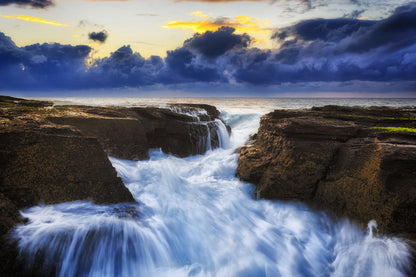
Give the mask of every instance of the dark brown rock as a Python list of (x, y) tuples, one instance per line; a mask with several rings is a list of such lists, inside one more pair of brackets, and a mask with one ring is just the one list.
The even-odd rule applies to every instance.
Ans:
[(14, 132), (0, 133), (0, 200), (0, 262), (2, 266), (0, 276), (21, 276), (21, 267), (16, 259), (18, 253), (15, 243), (8, 238), (8, 231), (23, 220), (19, 216), (18, 209), (37, 205), (41, 201), (47, 204), (78, 200), (89, 200), (99, 203), (135, 202), (133, 197), (121, 181), (98, 142), (95, 138), (82, 137), (76, 134), (68, 135), (34, 132)]
[(123, 159), (138, 160), (148, 159), (148, 154), (149, 146), (145, 131), (142, 123), (140, 120), (128, 118), (105, 118), (83, 117), (49, 117), (48, 120), (53, 123), (61, 125), (68, 125), (76, 128), (85, 136), (96, 138), (100, 143), (107, 155)]
[(1, 180), (0, 192), (8, 197), (19, 208), (36, 205), (41, 201), (47, 204), (65, 202), (77, 200), (92, 200), (97, 203), (103, 203), (134, 202), (133, 197), (121, 181), (96, 139), (78, 136), (64, 136), (35, 133), (0, 133), (0, 143), (3, 147), (0, 151), (2, 159), (2, 164), (0, 176)]
[(329, 210), (340, 216), (346, 216), (365, 225), (372, 219), (376, 220), (380, 230), (384, 233), (403, 234), (412, 239), (416, 239), (416, 134), (411, 132), (388, 132), (384, 130), (372, 129), (372, 127), (397, 127), (416, 128), (416, 111), (412, 109), (398, 109), (382, 107), (362, 108), (328, 106), (309, 110), (290, 110), (276, 111), (266, 115), (262, 119), (257, 136), (251, 143), (240, 150), (237, 174), (241, 179), (255, 184), (257, 194), (261, 197), (271, 199), (305, 201), (315, 207)]
[(262, 197), (277, 199), (286, 199), (307, 200), (313, 198), (317, 188), (317, 184), (324, 175), (340, 144), (356, 132), (356, 126), (349, 122), (344, 122), (339, 120), (310, 117), (297, 115), (292, 118), (280, 118), (280, 113), (276, 119), (276, 114), (267, 115), (262, 118), (258, 134), (254, 144), (241, 150), (237, 173), (242, 179), (257, 184), (257, 192)]
[(83, 136), (79, 131), (70, 128), (51, 125), (43, 118), (53, 112), (58, 113), (47, 104), (6, 97), (1, 99), (0, 144), (0, 276), (22, 276), (22, 266), (17, 258), (16, 242), (9, 239), (9, 231), (18, 223), (22, 223), (23, 219), (19, 216), (19, 209), (36, 205), (41, 201), (47, 204), (78, 200), (89, 200), (100, 203), (134, 202), (134, 199), (117, 175), (97, 139)]
[[(202, 117), (196, 118), (192, 116), (171, 111), (167, 109), (153, 108), (132, 108), (133, 111), (138, 114), (146, 131), (147, 140), (150, 148), (161, 148), (163, 152), (176, 155), (180, 157), (184, 157), (197, 154), (204, 154), (208, 147), (207, 144), (208, 142), (213, 149), (219, 146), (219, 139), (217, 136), (217, 124), (209, 118)], [(206, 141), (210, 136), (210, 142)]]
[(0, 276), (17, 276), (18, 268), (18, 264), (16, 259), (18, 254), (16, 243), (9, 238), (8, 232), (18, 223), (22, 223), (22, 219), (20, 218), (18, 209), (16, 205), (2, 193), (0, 193), (0, 262), (1, 266), (0, 271)]
[[(148, 143), (150, 148), (161, 148), (163, 152), (183, 157), (198, 154), (203, 154), (209, 148), (207, 144), (210, 144), (211, 148), (215, 148), (219, 146), (219, 139), (217, 135), (218, 126), (215, 122), (219, 115), (219, 111), (214, 107), (209, 105), (189, 104), (175, 104), (173, 106), (179, 110), (175, 110), (156, 108), (131, 108), (130, 110), (137, 114), (142, 123), (145, 130)], [(207, 111), (201, 113), (201, 109)], [(207, 141), (209, 137), (211, 141)]]
[[(214, 148), (218, 147), (219, 141), (217, 134), (218, 127), (214, 120), (218, 118), (219, 112), (215, 107), (207, 105), (187, 104), (180, 104), (171, 109), (152, 107), (140, 108), (99, 107), (73, 106), (69, 108), (82, 113), (75, 116), (48, 116), (46, 120), (60, 126), (68, 126), (86, 136), (97, 138), (107, 154), (113, 157), (134, 160), (140, 160), (147, 159), (149, 149), (160, 148), (166, 153), (182, 157), (198, 154), (202, 154), (208, 149), (207, 142)], [(205, 141), (210, 137), (210, 142)]]

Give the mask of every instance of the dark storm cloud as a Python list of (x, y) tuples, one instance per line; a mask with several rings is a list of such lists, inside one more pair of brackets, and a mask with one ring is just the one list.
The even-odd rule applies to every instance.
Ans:
[(310, 83), (310, 90), (318, 90), (327, 83), (332, 88), (342, 90), (354, 88), (354, 84), (384, 84), (373, 87), (416, 92), (416, 4), (412, 3), (396, 9), (390, 17), (377, 21), (367, 21), (348, 18), (307, 20), (276, 31), (272, 38), (280, 44), (279, 48), (266, 50), (248, 47), (251, 41), (247, 34), (236, 34), (233, 28), (224, 27), (212, 32), (194, 35), (183, 43), (181, 47), (167, 52), (165, 60), (155, 55), (147, 59), (132, 50), (130, 46), (123, 46), (108, 57), (96, 60), (87, 69), (85, 61), (91, 50), (88, 46), (72, 46), (56, 44), (37, 44), (25, 47), (17, 47), (10, 38), (0, 33), (0, 89), (77, 88), (136, 87), (169, 86), (192, 87), (203, 84), (218, 87), (225, 86), (265, 87), (278, 86), (288, 88), (289, 84), (304, 88)]
[(4, 6), (8, 5), (15, 4), (19, 6), (27, 6), (35, 8), (40, 8), (40, 9), (48, 7), (53, 5), (54, 4), (53, 1), (49, 0), (1, 0), (0, 2), (0, 6)]
[(97, 32), (92, 32), (88, 34), (89, 39), (95, 41), (97, 41), (101, 43), (104, 43), (108, 37), (108, 32), (104, 30), (103, 31)]
[(318, 19), (306, 20), (301, 22), (297, 24), (281, 30), (273, 34), (272, 38), (277, 39), (284, 40), (288, 37), (292, 36), (304, 41), (313, 41), (317, 40), (330, 41), (338, 41), (345, 38), (358, 30), (363, 27), (368, 27), (373, 25), (377, 23), (377, 21), (372, 21), (352, 19), (342, 18), (338, 19)]
[(19, 89), (58, 88), (80, 88), (82, 79), (86, 71), (85, 60), (92, 49), (87, 46), (76, 46), (56, 44), (36, 44), (24, 47), (18, 47), (12, 42), (10, 38), (0, 32), (0, 58), (2, 62), (0, 64), (0, 88)]
[(24, 55), (22, 50), (19, 49), (11, 39), (11, 38), (6, 36), (2, 33), (0, 33), (0, 67), (2, 67), (6, 66), (10, 64), (15, 64), (19, 62), (22, 58), (23, 54)]
[(347, 51), (356, 52), (364, 52), (381, 47), (389, 48), (391, 51), (400, 49), (415, 44), (416, 40), (416, 2), (408, 5), (397, 8), (392, 16), (391, 16), (385, 20), (380, 21), (371, 28), (364, 28), (351, 35), (350, 40), (348, 44)]
[(185, 41), (184, 45), (196, 50), (198, 52), (210, 58), (215, 58), (219, 56), (232, 49), (243, 48), (247, 48), (251, 41), (251, 38), (246, 34), (240, 35), (234, 34), (235, 29), (231, 27), (221, 27), (215, 32), (208, 31), (202, 34), (194, 34), (193, 37)]
[[(157, 84), (171, 84), (201, 82), (226, 82), (215, 62), (209, 62), (204, 58), (213, 58), (218, 57), (231, 50), (247, 47), (251, 39), (246, 35), (236, 35), (233, 28), (223, 27), (214, 32), (207, 32), (203, 34), (196, 34), (191, 38), (185, 41), (182, 47), (168, 52), (164, 62), (160, 57), (154, 56), (146, 60), (137, 53), (134, 54), (130, 46), (125, 46), (119, 49), (108, 58), (96, 61), (89, 71), (100, 86), (138, 86)], [(103, 81), (98, 79), (103, 76)]]
[[(351, 19), (321, 19), (307, 20), (276, 32), (272, 37), (282, 43), (279, 50), (271, 54), (261, 63), (246, 63), (235, 71), (234, 78), (239, 82), (246, 82), (256, 84), (279, 84), (285, 82), (342, 82), (355, 80), (380, 82), (387, 81), (416, 81), (416, 4), (412, 3), (396, 9), (390, 17), (379, 21), (367, 21)], [(250, 60), (246, 57), (253, 49), (248, 49), (244, 52), (239, 52), (240, 60)]]
[[(286, 81), (293, 82), (314, 81), (342, 81), (355, 80), (382, 81), (415, 80), (416, 72), (415, 62), (416, 58), (416, 4), (412, 3), (396, 9), (392, 15), (386, 19), (378, 21), (367, 21), (351, 19), (317, 19), (304, 21), (276, 32), (272, 37), (282, 43), (280, 50), (274, 55), (274, 63), (270, 57), (263, 65), (250, 65), (237, 71), (237, 79), (241, 81), (248, 80), (253, 83), (259, 82), (255, 76), (261, 81), (275, 84)], [(263, 67), (268, 69), (270, 77), (267, 81), (260, 73)]]
[(134, 86), (153, 85), (161, 69), (164, 65), (163, 60), (157, 56), (153, 56), (148, 59), (143, 58), (139, 53), (134, 53), (130, 46), (123, 46), (113, 53), (108, 57), (96, 61), (90, 69), (85, 75), (88, 76), (88, 80), (87, 87), (111, 87)]
[(209, 64), (202, 60), (195, 54), (186, 47), (182, 47), (173, 51), (168, 51), (167, 56), (165, 61), (166, 65), (160, 76), (160, 80), (164, 83), (199, 82), (214, 82), (223, 81), (221, 76), (218, 72), (218, 68), (213, 64)]

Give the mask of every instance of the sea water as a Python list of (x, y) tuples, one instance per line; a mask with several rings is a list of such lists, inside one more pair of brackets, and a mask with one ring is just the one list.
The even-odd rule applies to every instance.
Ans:
[[(220, 131), (221, 148), (210, 150), (205, 154), (182, 158), (167, 155), (157, 149), (150, 151), (150, 159), (146, 161), (128, 161), (110, 157), (111, 162), (138, 204), (99, 205), (81, 201), (51, 205), (40, 205), (21, 212), (29, 221), (14, 230), (14, 236), (19, 240), (18, 246), (28, 268), (35, 267), (43, 269), (45, 275), (72, 276), (373, 276), (405, 276), (409, 269), (411, 255), (409, 246), (401, 239), (395, 237), (377, 236), (376, 221), (370, 221), (366, 231), (346, 219), (332, 219), (323, 212), (312, 211), (303, 204), (254, 199), (252, 185), (240, 181), (235, 176), (238, 156), (234, 150), (246, 141), (249, 135), (257, 130), (261, 114), (275, 108), (304, 108), (319, 104), (380, 105), (409, 105), (409, 101), (395, 100), (333, 101), (326, 100), (319, 102), (307, 99), (302, 102), (285, 100), (281, 102), (247, 99), (176, 99), (152, 100), (145, 103), (140, 99), (112, 99), (113, 104), (129, 106), (142, 105), (154, 105), (163, 106), (171, 102), (180, 103), (187, 102), (216, 104), (221, 110), (223, 120), (234, 129), (230, 138), (225, 130)], [(106, 105), (106, 99), (71, 99), (74, 103)]]

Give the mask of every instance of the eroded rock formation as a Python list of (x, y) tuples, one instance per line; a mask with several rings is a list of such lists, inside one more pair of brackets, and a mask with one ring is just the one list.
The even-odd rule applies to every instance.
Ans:
[(366, 225), (372, 218), (376, 220), (381, 231), (385, 233), (404, 234), (413, 240), (416, 236), (416, 109), (398, 109), (382, 107), (360, 108), (328, 106), (320, 108), (313, 108), (309, 110), (277, 110), (262, 117), (258, 132), (252, 139), (250, 143), (241, 149), (238, 165), (237, 174), (241, 179), (256, 184), (256, 192), (260, 197), (270, 199), (304, 201), (316, 207), (329, 210), (340, 216), (345, 216)]

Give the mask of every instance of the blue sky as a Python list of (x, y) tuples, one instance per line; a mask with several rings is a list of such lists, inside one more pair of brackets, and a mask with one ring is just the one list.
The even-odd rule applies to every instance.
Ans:
[(133, 0), (129, 1), (21, 0), (5, 0), (0, 3), (0, 93), (39, 96), (101, 95), (110, 96), (126, 93), (130, 96), (151, 95), (177, 96), (182, 95), (209, 96), (289, 96), (416, 97), (416, 3), (409, 1), (366, 0), (324, 1), (290, 0), (215, 1)]

